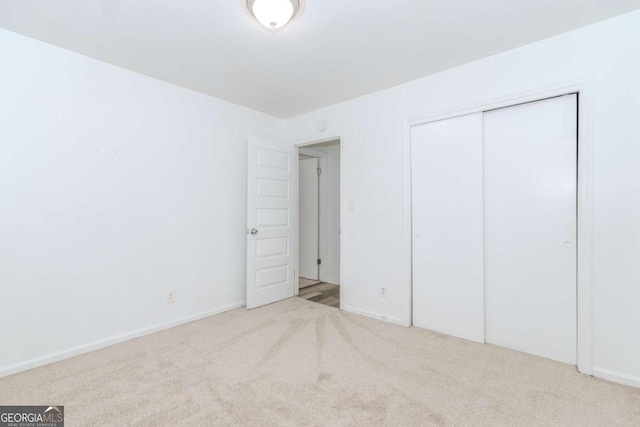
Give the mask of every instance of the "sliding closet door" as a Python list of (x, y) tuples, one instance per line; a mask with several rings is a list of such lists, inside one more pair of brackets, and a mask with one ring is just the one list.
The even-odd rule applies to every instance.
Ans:
[(572, 364), (576, 364), (576, 238), (577, 156), (577, 97), (572, 95), (487, 112), (484, 117), (485, 201), (485, 276), (486, 342)]
[(483, 246), (482, 113), (412, 127), (413, 261), (413, 325), (478, 342), (484, 342), (483, 305)]

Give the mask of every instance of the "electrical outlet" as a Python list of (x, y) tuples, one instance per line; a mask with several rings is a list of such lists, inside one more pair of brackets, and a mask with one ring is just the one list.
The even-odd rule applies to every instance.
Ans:
[(176, 294), (175, 290), (171, 290), (166, 293), (166, 302), (167, 304), (171, 304), (175, 303), (176, 299)]
[(386, 298), (387, 294), (387, 288), (385, 287), (381, 287), (380, 290), (380, 295), (382, 298)]

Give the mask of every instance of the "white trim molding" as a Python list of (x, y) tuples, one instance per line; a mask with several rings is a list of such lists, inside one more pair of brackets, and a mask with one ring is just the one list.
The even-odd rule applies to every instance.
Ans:
[(404, 319), (395, 317), (391, 317), (374, 313), (359, 309), (347, 306), (343, 306), (342, 310), (350, 313), (360, 315), (374, 319), (401, 326), (404, 326)]
[(578, 93), (578, 163), (577, 252), (578, 256), (577, 269), (577, 349), (578, 359), (577, 366), (580, 373), (593, 375), (592, 360), (592, 207), (592, 116), (593, 107), (591, 82), (587, 79), (569, 82), (495, 99), (491, 99), (456, 108), (438, 111), (405, 122), (404, 136), (405, 170), (405, 199), (404, 236), (406, 260), (404, 270), (405, 281), (403, 294), (404, 298), (403, 325), (408, 326), (412, 325), (412, 200), (411, 167), (411, 128), (417, 125), (520, 104), (574, 93)]
[(640, 377), (634, 377), (608, 370), (592, 367), (593, 376), (609, 381), (638, 388), (640, 388)]
[(44, 356), (0, 368), (0, 378), (46, 365), (81, 355), (131, 340), (209, 317), (245, 306), (245, 301), (241, 301), (227, 306), (174, 320), (108, 338), (79, 346)]

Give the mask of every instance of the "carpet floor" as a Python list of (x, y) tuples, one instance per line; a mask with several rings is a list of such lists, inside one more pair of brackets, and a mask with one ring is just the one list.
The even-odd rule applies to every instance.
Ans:
[(297, 298), (249, 311), (239, 309), (19, 374), (0, 379), (0, 405), (65, 404), (66, 426), (185, 426), (200, 425), (257, 426), (294, 425), (317, 426), (431, 426), (640, 426), (640, 390), (577, 374), (574, 367), (490, 345), (477, 344), (414, 328), (402, 328)]

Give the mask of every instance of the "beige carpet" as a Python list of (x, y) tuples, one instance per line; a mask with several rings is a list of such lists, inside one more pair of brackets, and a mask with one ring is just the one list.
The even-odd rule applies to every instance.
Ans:
[(573, 367), (489, 345), (480, 345), (413, 328), (404, 328), (341, 312), (336, 309), (296, 298), (251, 311), (240, 309), (0, 380), (0, 404), (64, 404), (68, 426), (198, 426), (205, 425), (262, 426), (283, 425), (376, 426), (480, 425), (493, 426), (640, 426), (640, 390), (580, 375)]

